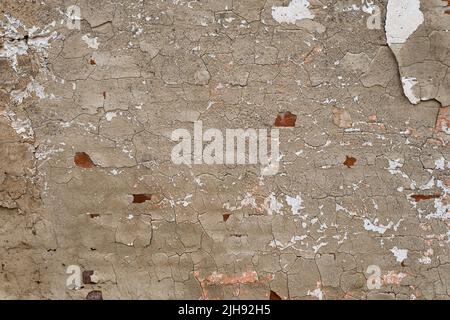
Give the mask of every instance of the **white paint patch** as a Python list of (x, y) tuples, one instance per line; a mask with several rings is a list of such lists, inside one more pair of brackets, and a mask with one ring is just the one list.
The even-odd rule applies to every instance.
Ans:
[(389, 45), (394, 44), (403, 44), (417, 29), (424, 21), (424, 16), (420, 9), (420, 0), (389, 0), (387, 7), (386, 26), (385, 28), (386, 32), (387, 41)]
[(55, 31), (46, 37), (45, 37), (41, 35), (34, 38), (29, 38), (28, 41), (28, 45), (33, 48), (38, 52), (40, 52), (46, 54), (46, 50), (50, 45), (50, 41), (54, 40), (58, 38), (58, 33)]
[(314, 251), (314, 253), (317, 253), (320, 249), (321, 248), (327, 245), (329, 243), (327, 242), (322, 242), (312, 247)]
[(388, 230), (392, 228), (393, 224), (392, 220), (387, 226), (386, 226), (379, 224), (378, 223), (378, 218), (376, 218), (373, 222), (366, 218), (365, 220), (364, 218), (364, 228), (369, 231), (373, 231), (378, 233), (383, 234)]
[(293, 215), (298, 215), (300, 214), (300, 210), (304, 208), (302, 205), (303, 201), (299, 195), (298, 194), (295, 198), (287, 195), (286, 196), (286, 201), (289, 206), (291, 206), (291, 210)]
[(3, 47), (0, 51), (0, 57), (8, 59), (12, 67), (16, 71), (18, 71), (17, 66), (18, 63), (17, 56), (25, 55), (30, 47), (34, 49), (37, 52), (46, 54), (46, 50), (49, 46), (49, 41), (56, 39), (58, 35), (56, 31), (45, 37), (46, 29), (39, 34), (33, 37), (33, 33), (37, 30), (36, 26), (29, 29), (22, 25), (19, 20), (14, 20), (15, 26), (8, 24), (0, 24), (0, 26), (6, 29), (5, 33), (0, 32), (0, 36), (8, 36), (11, 38), (19, 38), (21, 34), (18, 34), (17, 28), (21, 27), (28, 32), (29, 36), (28, 40), (22, 39), (13, 41), (7, 40), (3, 43)]
[[(425, 185), (419, 188), (422, 190), (432, 189), (434, 186), (442, 191), (439, 198), (434, 199), (434, 211), (428, 206), (426, 210), (418, 209), (415, 202), (411, 202), (418, 212), (421, 218), (424, 213), (426, 219), (438, 219), (444, 221), (450, 219), (450, 204), (446, 199), (450, 193), (450, 188), (441, 180), (437, 179), (433, 176), (429, 182)], [(450, 169), (450, 163), (443, 158), (436, 160), (435, 164), (435, 168), (441, 170), (445, 170), (446, 165)]]
[(341, 205), (337, 203), (336, 204), (336, 212), (340, 211), (344, 211), (346, 213), (350, 216), (355, 216), (356, 214), (356, 213), (349, 210)]
[(257, 208), (256, 200), (250, 193), (246, 193), (246, 195), (245, 195), (243, 200), (242, 198), (241, 204), (242, 208), (244, 206), (250, 206), (252, 208)]
[(16, 72), (17, 70), (17, 56), (26, 54), (28, 49), (28, 45), (23, 41), (16, 42), (12, 42), (8, 40), (4, 42), (3, 47), (4, 48), (0, 50), (0, 57), (5, 58), (9, 60), (12, 67)]
[(185, 198), (176, 202), (178, 204), (180, 204), (184, 207), (188, 207), (187, 206), (192, 203), (192, 200), (190, 200), (193, 196), (193, 194), (187, 194)]
[(107, 112), (105, 115), (106, 120), (110, 122), (113, 118), (117, 116), (117, 113), (115, 112)]
[(16, 115), (11, 110), (7, 115), (11, 123), (11, 127), (15, 130), (18, 135), (25, 139), (30, 139), (34, 137), (34, 131), (32, 127), (31, 121), (28, 119), (22, 119), (16, 118)]
[(34, 93), (38, 98), (43, 99), (47, 97), (46, 93), (45, 95), (44, 87), (35, 81), (33, 81), (35, 80), (31, 81), (23, 91), (14, 90), (10, 93), (11, 99), (19, 104), (20, 104), (24, 101), (23, 100), (29, 97)]
[[(444, 157), (439, 158), (441, 159), (435, 160), (435, 169), (438, 170), (445, 170), (446, 164), (445, 166), (446, 161)], [(447, 166), (448, 167), (450, 168), (450, 161)]]
[(427, 220), (432, 218), (436, 219), (445, 220), (450, 219), (450, 203), (445, 203), (440, 199), (434, 199), (434, 208), (437, 210), (433, 213), (431, 213), (426, 216)]
[(361, 0), (362, 4), (362, 11), (369, 14), (373, 14), (375, 11), (377, 6), (375, 5), (373, 1)]
[(64, 152), (64, 150), (62, 147), (58, 147), (46, 145), (40, 145), (37, 149), (35, 153), (35, 158), (38, 160), (45, 160), (50, 158), (50, 156), (51, 156), (58, 153)]
[(390, 160), (388, 159), (389, 164), (389, 168), (388, 169), (390, 173), (394, 175), (395, 174), (399, 172), (400, 171), (396, 169), (399, 168), (403, 167), (402, 159), (398, 159)]
[(97, 40), (99, 38), (95, 37), (91, 38), (88, 36), (91, 34), (85, 34), (87, 35), (83, 35), (81, 38), (86, 44), (89, 48), (97, 50), (99, 46), (99, 44)]
[(397, 262), (401, 262), (400, 263), (407, 259), (408, 251), (407, 249), (400, 249), (395, 246), (390, 250), (396, 258)]
[(194, 177), (194, 181), (197, 185), (201, 187), (205, 185), (201, 180), (199, 177)]
[(276, 160), (274, 161), (270, 156), (268, 160), (269, 161), (267, 166), (261, 168), (260, 171), (261, 176), (273, 175), (277, 173), (279, 169), (280, 161), (284, 158), (284, 154), (280, 154)]
[(426, 256), (424, 256), (418, 259), (419, 263), (426, 265), (431, 264), (431, 262), (432, 262), (430, 257)]
[(280, 213), (282, 208), (283, 208), (283, 204), (279, 202), (278, 201), (274, 193), (272, 193), (265, 199), (264, 204), (264, 205), (269, 215), (273, 215), (275, 213)]
[(310, 291), (308, 289), (308, 293), (306, 293), (310, 296), (313, 296), (319, 299), (319, 300), (323, 300), (323, 293), (321, 289), (319, 288), (314, 289), (316, 290)]
[(433, 188), (435, 184), (435, 177), (433, 176), (426, 184), (420, 187), (420, 190), (428, 190)]
[(405, 95), (409, 100), (412, 104), (417, 104), (420, 100), (421, 99), (417, 98), (413, 91), (414, 86), (418, 83), (417, 79), (412, 77), (402, 77), (402, 82), (403, 90)]
[(314, 14), (308, 9), (310, 4), (308, 0), (292, 0), (287, 7), (282, 6), (276, 7), (278, 6), (272, 6), (272, 15), (273, 19), (279, 23), (283, 23), (283, 22), (287, 23), (294, 24), (298, 21), (305, 19), (314, 19)]
[(374, 199), (372, 199), (372, 202), (375, 210), (378, 210), (379, 208), (378, 204), (376, 203)]
[(269, 245), (270, 246), (274, 248), (277, 248), (281, 250), (284, 250), (291, 247), (296, 250), (298, 250), (298, 249), (294, 247), (297, 242), (305, 240), (307, 237), (306, 235), (298, 236), (296, 235), (292, 237), (290, 241), (285, 244), (284, 244), (280, 241), (275, 239), (270, 242)]
[(244, 207), (250, 207), (254, 209), (257, 209), (258, 207), (256, 201), (256, 200), (253, 196), (253, 195), (247, 192), (244, 196), (239, 205), (235, 206), (230, 206), (230, 204), (228, 203), (223, 204), (223, 206), (226, 210), (231, 211), (236, 211), (241, 209)]

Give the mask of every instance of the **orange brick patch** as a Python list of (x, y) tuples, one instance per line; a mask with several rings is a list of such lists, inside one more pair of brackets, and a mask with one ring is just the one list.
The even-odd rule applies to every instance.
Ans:
[(450, 128), (450, 111), (448, 106), (446, 107), (441, 107), (439, 110), (436, 122), (435, 129), (437, 132), (441, 132)]

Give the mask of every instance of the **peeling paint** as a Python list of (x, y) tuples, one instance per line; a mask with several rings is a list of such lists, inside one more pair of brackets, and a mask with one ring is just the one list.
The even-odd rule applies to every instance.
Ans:
[(418, 83), (417, 79), (412, 77), (402, 77), (402, 83), (404, 92), (406, 96), (412, 104), (416, 104), (421, 101), (419, 100), (421, 99), (417, 98), (413, 91), (413, 89)]
[(387, 5), (386, 26), (386, 32), (387, 42), (389, 45), (396, 44), (403, 44), (417, 29), (424, 21), (424, 16), (420, 9), (420, 0), (389, 0)]
[(97, 50), (99, 46), (98, 37), (90, 37), (89, 38), (90, 34), (85, 34), (87, 35), (83, 35), (81, 38), (89, 48)]
[(305, 19), (313, 19), (314, 15), (309, 8), (310, 4), (308, 0), (291, 0), (287, 7), (281, 6), (272, 6), (272, 15), (273, 19), (279, 23), (283, 23), (294, 24), (298, 21)]
[[(9, 15), (0, 17), (0, 211), (2, 234), (0, 257), (7, 256), (0, 283), (0, 298), (9, 299), (266, 299), (281, 300), (312, 299), (447, 299), (449, 284), (446, 256), (450, 243), (450, 200), (448, 110), (447, 14), (423, 0), (405, 1), (334, 1), (332, 6), (324, 1), (128, 1), (121, 3), (78, 1), (79, 13), (67, 11), (56, 0), (32, 3), (1, 0)], [(266, 175), (276, 161), (261, 168), (251, 165), (194, 164), (183, 166), (172, 163), (170, 132), (181, 127), (189, 129), (195, 119), (215, 129), (279, 127), (277, 174)], [(85, 287), (66, 286), (65, 267), (78, 264)], [(368, 28), (363, 24), (380, 12), (389, 14), (386, 29)], [(376, 276), (380, 286), (375, 291), (364, 283)]]
[(395, 257), (397, 262), (403, 263), (402, 262), (407, 259), (408, 251), (407, 249), (400, 249), (396, 247), (393, 247), (391, 250), (391, 251)]

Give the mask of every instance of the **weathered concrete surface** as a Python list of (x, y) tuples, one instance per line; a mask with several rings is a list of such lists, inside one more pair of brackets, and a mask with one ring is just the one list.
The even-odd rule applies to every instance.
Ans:
[[(450, 291), (449, 214), (450, 163), (449, 142), (449, 41), (450, 15), (443, 13), (446, 2), (421, 0), (418, 7), (424, 18), (401, 45), (386, 42), (391, 29), (384, 29), (389, 1), (374, 1), (381, 9), (382, 29), (367, 29), (365, 20), (370, 16), (357, 0), (351, 10), (335, 1), (309, 0), (309, 7), (298, 1), (265, 0), (145, 1), (132, 0), (72, 1), (1, 0), (0, 7), (0, 298), (83, 299), (93, 290), (100, 290), (104, 299), (215, 299), (219, 298), (346, 299), (448, 299)], [(207, 128), (271, 128), (280, 112), (296, 114), (295, 127), (281, 128), (281, 169), (276, 176), (261, 176), (259, 166), (192, 165), (178, 167), (171, 162), (171, 130), (192, 127), (192, 122), (200, 119)], [(85, 271), (85, 283), (78, 291), (66, 287), (67, 267), (75, 264)], [(67, 23), (66, 8), (75, 4), (82, 10), (79, 30)], [(380, 268), (380, 289), (367, 287), (369, 265)]]
[(387, 13), (386, 31), (389, 45), (395, 54), (398, 64), (405, 94), (412, 104), (416, 104), (422, 100), (430, 100), (435, 99), (445, 106), (450, 105), (450, 76), (448, 72), (450, 64), (450, 47), (449, 16), (444, 14), (446, 1), (438, 0), (422, 1), (414, 0), (410, 1), (400, 0), (390, 0)]

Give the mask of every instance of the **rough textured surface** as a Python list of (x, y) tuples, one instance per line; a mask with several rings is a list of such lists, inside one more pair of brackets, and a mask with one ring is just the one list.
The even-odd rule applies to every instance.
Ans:
[[(443, 7), (446, 3), (441, 0), (422, 1), (423, 14), (420, 10), (420, 2), (416, 0), (411, 1), (399, 0), (391, 0), (392, 12), (387, 20), (387, 27), (389, 20), (391, 26), (386, 28), (387, 34), (396, 35), (387, 41), (395, 54), (399, 67), (405, 93), (411, 103), (416, 104), (422, 100), (430, 100), (435, 99), (444, 106), (450, 105), (450, 76), (448, 72), (450, 65), (450, 47), (449, 16), (443, 13)], [(405, 35), (404, 30), (410, 31)]]
[[(368, 28), (366, 22), (375, 9), (362, 1), (310, 0), (200, 0), (196, 1), (118, 0), (42, 1), (0, 0), (0, 298), (75, 299), (215, 299), (219, 298), (280, 299), (449, 299), (450, 289), (450, 224), (449, 81), (450, 15), (445, 14), (446, 0), (420, 0), (417, 15), (423, 14), (423, 20), (402, 43), (387, 43), (385, 23), (396, 0), (367, 1), (380, 8), (381, 28)], [(282, 159), (278, 175), (262, 177), (258, 165), (173, 165), (170, 154), (175, 143), (169, 139), (174, 128), (191, 128), (195, 120), (202, 120), (204, 128), (279, 128)], [(67, 286), (68, 266), (78, 266), (82, 272), (82, 286)], [(369, 285), (373, 270), (380, 270), (377, 289)], [(80, 6), (80, 16), (65, 13), (70, 5)]]

